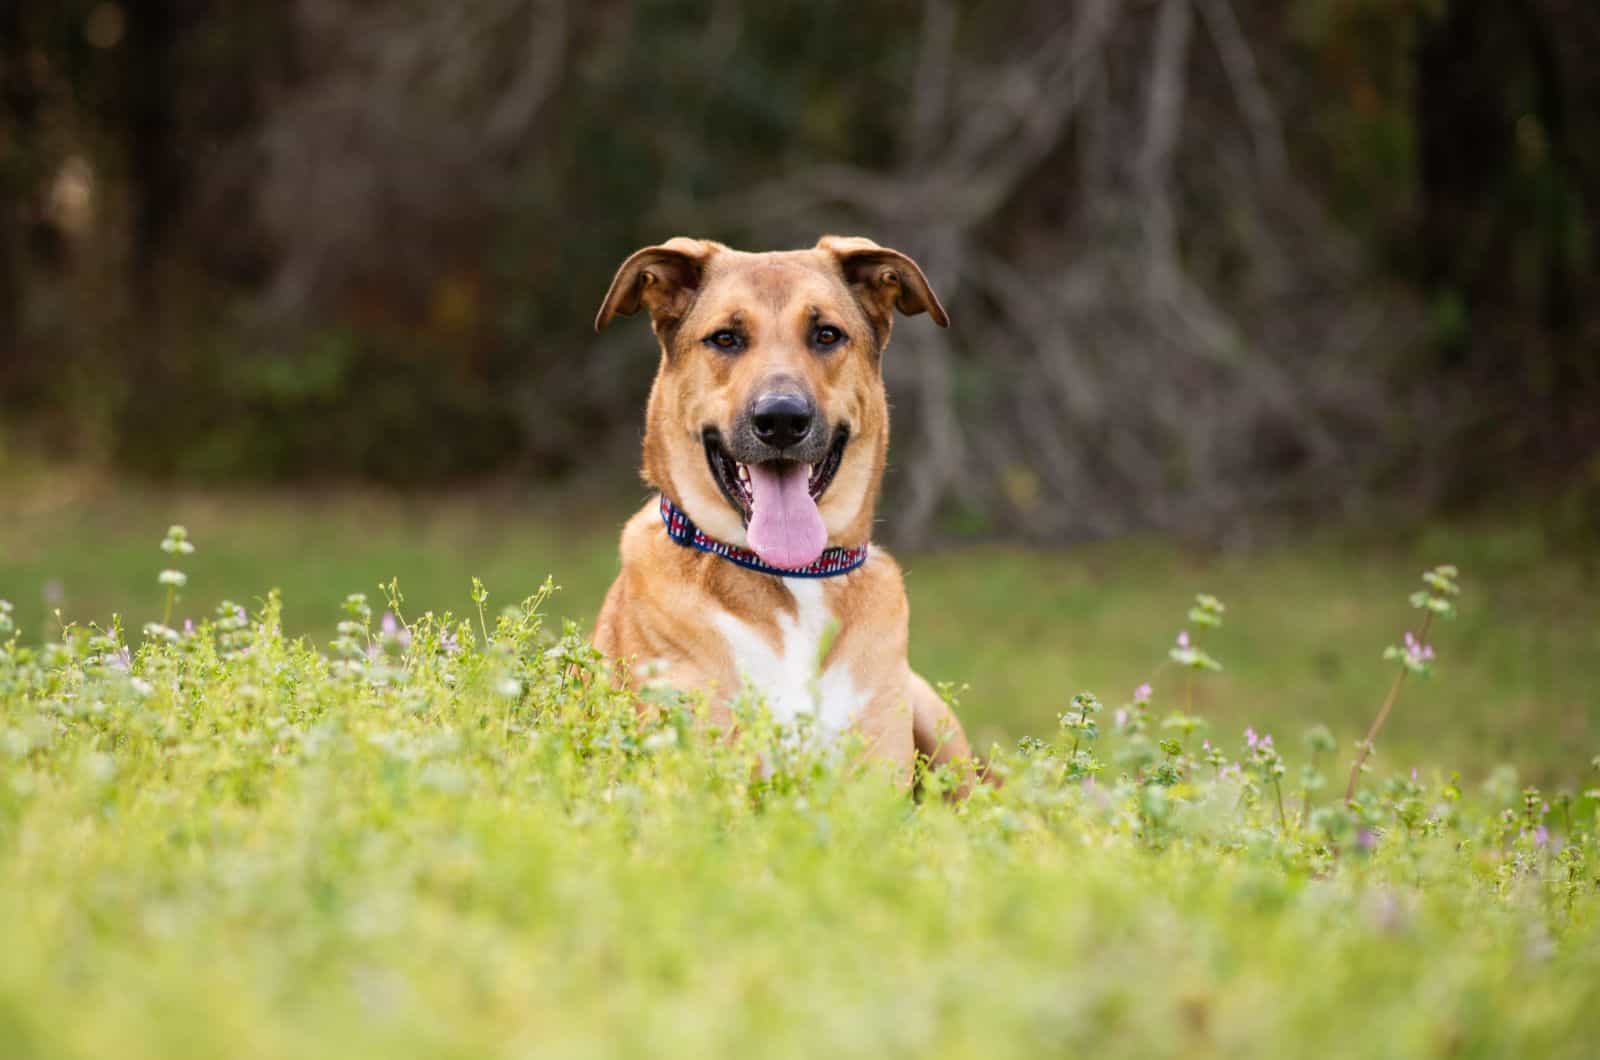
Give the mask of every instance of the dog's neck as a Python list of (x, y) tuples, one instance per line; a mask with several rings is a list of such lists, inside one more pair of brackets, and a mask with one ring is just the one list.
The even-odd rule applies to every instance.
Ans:
[(671, 501), (663, 491), (660, 500), (660, 512), (668, 537), (682, 546), (700, 550), (752, 571), (787, 578), (827, 578), (846, 574), (862, 566), (868, 558), (869, 546), (865, 543), (852, 547), (828, 547), (814, 563), (801, 568), (781, 568), (765, 563), (755, 552), (716, 540), (699, 529), (685, 512)]

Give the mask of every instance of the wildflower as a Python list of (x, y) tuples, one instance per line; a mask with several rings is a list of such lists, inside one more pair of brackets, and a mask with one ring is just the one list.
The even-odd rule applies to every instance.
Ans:
[(1389, 645), (1383, 652), (1384, 660), (1398, 660), (1402, 664), (1366, 736), (1359, 745), (1361, 749), (1351, 767), (1345, 794), (1347, 803), (1354, 799), (1360, 776), (1374, 747), (1377, 736), (1394, 706), (1405, 678), (1410, 673), (1427, 676), (1435, 652), (1425, 641), (1435, 616), (1453, 617), (1456, 608), (1450, 597), (1460, 592), (1455, 580), (1459, 572), (1454, 566), (1444, 565), (1424, 573), (1423, 578), (1426, 588), (1412, 594), (1410, 600), (1413, 607), (1425, 610), (1420, 635), (1405, 631), (1402, 646)]
[(1257, 747), (1259, 739), (1252, 727), (1247, 727), (1245, 731), (1245, 737), (1248, 747), (1252, 749)]
[(1384, 651), (1384, 659), (1400, 661), (1405, 669), (1420, 674), (1426, 674), (1434, 657), (1434, 649), (1408, 630), (1403, 637), (1403, 643), (1397, 647), (1392, 645)]
[(1204, 670), (1217, 671), (1222, 669), (1221, 665), (1194, 644), (1187, 629), (1177, 635), (1175, 646), (1167, 652), (1170, 659), (1185, 668), (1193, 670)]
[(1542, 824), (1537, 827), (1533, 834), (1533, 841), (1536, 846), (1543, 847), (1549, 844), (1550, 838), (1550, 834), (1548, 828)]
[(1152, 696), (1152, 688), (1150, 683), (1146, 682), (1141, 684), (1134, 690), (1133, 697), (1135, 703), (1140, 704), (1147, 704), (1150, 700)]
[(1434, 655), (1432, 647), (1422, 643), (1408, 630), (1404, 635), (1404, 651), (1409, 663), (1415, 668), (1433, 659)]
[(1025, 755), (1031, 755), (1043, 752), (1046, 747), (1045, 741), (1036, 736), (1024, 736), (1018, 740), (1018, 753)]
[(1211, 628), (1216, 628), (1222, 625), (1221, 615), (1225, 610), (1224, 605), (1214, 596), (1202, 593), (1196, 596), (1195, 605), (1188, 612), (1189, 619), (1199, 625)]
[(1357, 840), (1357, 846), (1364, 851), (1370, 851), (1376, 848), (1378, 840), (1376, 835), (1371, 829), (1363, 829), (1358, 833)]
[(1125, 729), (1129, 718), (1128, 709), (1120, 708), (1113, 715), (1115, 728), (1119, 730)]
[(186, 584), (187, 578), (184, 572), (172, 569), (167, 569), (160, 572), (158, 578), (159, 584), (173, 588), (181, 588)]
[(411, 640), (411, 633), (409, 629), (400, 625), (395, 615), (391, 612), (386, 611), (380, 622), (381, 635), (396, 644), (402, 649), (409, 648)]
[(177, 524), (170, 526), (165, 537), (160, 546), (162, 550), (170, 554), (192, 554), (195, 550), (195, 546), (189, 541), (186, 528)]

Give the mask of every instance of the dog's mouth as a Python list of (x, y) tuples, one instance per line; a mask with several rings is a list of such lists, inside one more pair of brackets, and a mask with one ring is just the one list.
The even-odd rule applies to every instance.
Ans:
[(849, 437), (849, 430), (841, 425), (824, 457), (814, 465), (785, 459), (741, 464), (728, 450), (720, 432), (714, 427), (702, 431), (709, 468), (721, 491), (745, 522), (750, 545), (767, 564), (786, 569), (805, 567), (819, 558), (828, 537), (817, 505), (838, 472)]

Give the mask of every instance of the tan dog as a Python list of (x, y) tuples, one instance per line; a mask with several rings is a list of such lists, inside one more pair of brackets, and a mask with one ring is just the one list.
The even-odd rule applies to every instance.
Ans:
[(822, 734), (860, 733), (870, 751), (909, 782), (918, 750), (937, 763), (972, 760), (967, 740), (947, 705), (907, 663), (908, 605), (898, 565), (882, 550), (867, 547), (886, 459), (889, 423), (881, 363), (896, 311), (949, 322), (919, 267), (907, 256), (864, 239), (827, 236), (809, 250), (747, 254), (710, 241), (680, 238), (636, 252), (622, 264), (597, 315), (597, 331), (615, 317), (647, 309), (663, 355), (648, 404), (642, 477), (661, 494), (628, 521), (621, 536), (621, 569), (597, 620), (594, 642), (632, 680), (642, 665), (655, 666), (670, 688), (704, 691), (718, 722), (727, 724), (730, 703), (748, 684), (781, 722), (807, 715)]

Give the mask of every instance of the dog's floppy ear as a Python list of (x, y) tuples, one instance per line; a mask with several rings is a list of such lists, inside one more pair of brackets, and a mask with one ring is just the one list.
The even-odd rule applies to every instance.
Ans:
[(714, 242), (675, 236), (665, 243), (640, 249), (628, 257), (619, 268), (596, 317), (595, 328), (598, 333), (615, 315), (632, 316), (643, 305), (650, 313), (654, 325), (675, 322), (686, 313), (702, 281), (706, 263), (720, 246)]
[(836, 260), (845, 279), (857, 297), (873, 316), (875, 325), (881, 327), (890, 323), (895, 309), (909, 316), (925, 312), (941, 327), (949, 327), (949, 317), (920, 268), (910, 257), (898, 251), (880, 246), (868, 238), (830, 236), (820, 238), (817, 248), (831, 254)]

